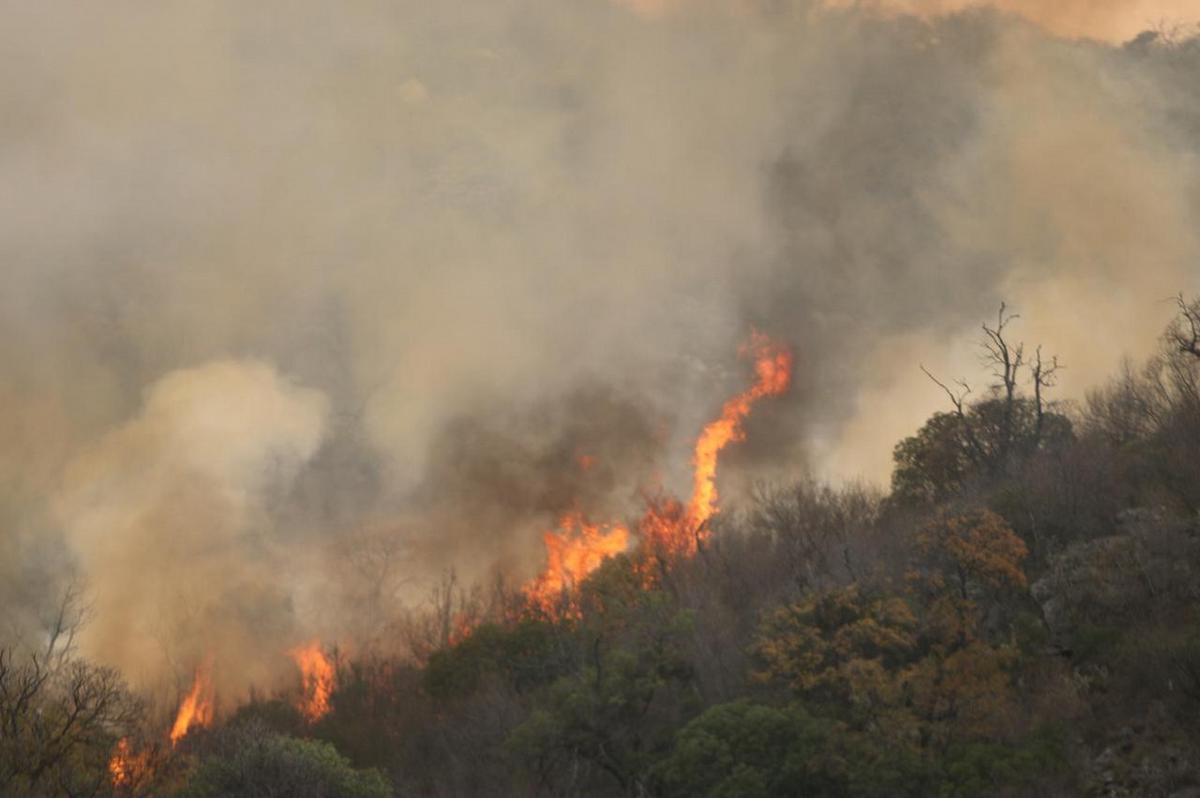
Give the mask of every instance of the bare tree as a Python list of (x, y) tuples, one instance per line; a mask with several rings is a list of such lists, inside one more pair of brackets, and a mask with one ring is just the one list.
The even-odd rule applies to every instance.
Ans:
[(20, 661), (11, 649), (0, 649), (0, 794), (43, 794), (50, 791), (68, 795), (93, 795), (109, 784), (108, 758), (116, 740), (133, 734), (144, 713), (141, 702), (128, 692), (116, 671), (75, 660), (65, 661), (59, 669), (52, 668), (40, 652)]
[(1189, 302), (1180, 293), (1176, 298), (1178, 313), (1177, 317), (1168, 330), (1166, 335), (1168, 343), (1180, 353), (1188, 354), (1200, 359), (1200, 299), (1196, 299)]
[(90, 607), (86, 602), (83, 590), (77, 581), (72, 580), (65, 588), (47, 625), (47, 639), (42, 660), (53, 669), (58, 669), (73, 657), (76, 649), (77, 635), (86, 622), (90, 614)]
[(1044, 432), (1045, 415), (1047, 404), (1045, 398), (1046, 392), (1057, 384), (1057, 373), (1062, 367), (1057, 356), (1052, 356), (1049, 361), (1044, 361), (1042, 353), (1042, 347), (1040, 344), (1036, 349), (1035, 359), (1031, 367), (1031, 373), (1034, 392), (1036, 419), (1036, 439), (1040, 441)]
[(344, 571), (347, 594), (345, 599), (363, 623), (363, 633), (365, 638), (378, 638), (386, 636), (388, 629), (400, 615), (400, 592), (412, 579), (406, 575), (406, 565), (410, 563), (411, 552), (403, 531), (389, 525), (360, 527), (343, 541), (332, 543), (333, 551)]
[(1006, 402), (1011, 405), (1015, 398), (1020, 370), (1024, 363), (1024, 346), (1023, 342), (1011, 343), (1005, 336), (1005, 328), (1021, 316), (1007, 312), (1007, 303), (1001, 302), (995, 327), (990, 327), (985, 323), (981, 325), (985, 336), (981, 346), (984, 352), (982, 358), (984, 365), (991, 367), (993, 375), (1000, 381), (992, 387), (998, 391), (1003, 391)]
[(460, 582), (455, 569), (450, 569), (444, 573), (433, 586), (424, 605), (413, 609), (403, 623), (401, 633), (409, 649), (409, 654), (418, 662), (425, 662), (433, 652), (459, 641), (487, 617), (503, 600), (503, 585), (495, 585), (495, 595), (490, 606), (481, 588), (477, 585), (468, 590)]
[[(921, 369), (949, 398), (960, 427), (965, 452), (974, 467), (994, 472), (1004, 468), (1018, 452), (1029, 453), (1041, 446), (1046, 432), (1047, 392), (1056, 385), (1058, 372), (1062, 367), (1056, 357), (1045, 358), (1039, 345), (1032, 364), (1027, 362), (1025, 344), (1011, 339), (1009, 331), (1012, 322), (1020, 318), (1001, 302), (994, 324), (982, 323), (981, 363), (989, 369), (995, 380), (991, 386), (991, 397), (968, 403), (973, 389), (964, 379), (955, 380), (953, 388), (938, 378), (922, 365)], [(1034, 394), (1032, 404), (1019, 393), (1024, 368), (1030, 371)]]

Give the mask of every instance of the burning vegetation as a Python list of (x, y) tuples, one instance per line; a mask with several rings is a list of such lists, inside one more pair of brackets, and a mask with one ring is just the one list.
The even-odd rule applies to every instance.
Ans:
[[(1143, 795), (1195, 779), (1174, 763), (1194, 747), (1197, 712), (1194, 579), (1200, 568), (1194, 513), (1200, 390), (1200, 303), (1181, 300), (1159, 357), (1094, 394), (1076, 418), (1051, 398), (1058, 361), (1012, 338), (1017, 316), (1005, 309), (983, 329), (983, 358), (995, 369), (996, 387), (973, 402), (931, 373), (950, 405), (897, 446), (890, 493), (808, 482), (761, 491), (717, 529), (719, 454), (746, 436), (743, 424), (757, 402), (788, 391), (793, 359), (785, 347), (757, 334), (745, 349), (755, 380), (704, 427), (693, 449), (693, 496), (650, 501), (634, 529), (568, 512), (545, 538), (546, 564), (538, 577), (515, 591), (499, 584), (493, 597), (447, 583), (429, 617), (397, 630), (412, 654), (367, 651), (339, 668), (318, 639), (285, 650), (297, 669), (294, 691), (222, 702), (234, 711), (218, 718), (214, 658), (202, 661), (160, 746), (138, 735), (142, 709), (113, 672), (74, 662), (67, 648), (19, 666), (0, 649), (0, 721), (8, 732), (0, 741), (0, 787), (34, 784), (43, 771), (74, 779), (76, 758), (37, 748), (52, 729), (63, 729), (73, 751), (98, 757), (113, 796), (256, 795), (262, 777), (292, 795), (313, 784), (342, 786), (352, 796), (539, 794), (547, 783), (557, 792), (664, 796), (743, 794), (743, 780), (770, 785), (764, 794), (894, 795), (1071, 793), (1117, 783)], [(1096, 720), (1099, 708), (1140, 717), (1149, 737), (1108, 729)], [(1112, 761), (1118, 737), (1142, 765), (1123, 775), (1094, 772), (1090, 763)]]
[(192, 728), (205, 727), (212, 723), (214, 716), (214, 688), (212, 680), (212, 662), (208, 661), (196, 669), (191, 687), (182, 699), (169, 733), (169, 738), (172, 744), (176, 744), (186, 736)]
[[(741, 351), (742, 356), (752, 358), (755, 377), (753, 386), (724, 403), (719, 418), (706, 425), (696, 442), (693, 457), (693, 493), (687, 506), (670, 497), (657, 497), (650, 501), (638, 526), (641, 544), (649, 554), (693, 555), (708, 535), (707, 522), (719, 511), (716, 478), (719, 453), (729, 444), (744, 439), (742, 424), (758, 399), (784, 394), (790, 383), (793, 357), (785, 346), (756, 331)], [(600, 567), (607, 558), (626, 551), (631, 543), (629, 528), (619, 523), (599, 525), (589, 523), (580, 512), (564, 515), (557, 530), (545, 533), (546, 568), (525, 590), (533, 602), (548, 610), (567, 600), (588, 575)], [(584, 470), (590, 470), (595, 459), (584, 456), (579, 461)]]
[(317, 722), (328, 713), (330, 707), (329, 700), (335, 686), (335, 669), (333, 663), (326, 656), (319, 641), (314, 640), (307, 644), (293, 649), (289, 652), (302, 674), (302, 691), (299, 710), (309, 724)]
[[(997, 388), (973, 402), (949, 388), (950, 407), (898, 445), (891, 493), (806, 483), (764, 491), (716, 530), (711, 523), (722, 510), (716, 489), (720, 452), (745, 437), (743, 424), (757, 401), (786, 394), (793, 362), (786, 348), (757, 334), (743, 352), (753, 367), (752, 385), (726, 402), (693, 445), (693, 494), (686, 502), (667, 496), (651, 501), (635, 526), (599, 523), (574, 510), (544, 537), (547, 562), (535, 580), (491, 597), (447, 581), (429, 618), (406, 627), (413, 656), (371, 652), (353, 657), (341, 671), (317, 639), (286, 651), (298, 670), (298, 688), (288, 700), (251, 696), (228, 718), (216, 718), (212, 660), (198, 667), (170, 730), (164, 755), (123, 735), (105, 752), (107, 779), (115, 795), (172, 795), (174, 773), (212, 789), (292, 767), (291, 791), (308, 782), (356, 784), (354, 795), (385, 796), (391, 788), (418, 795), (538, 794), (542, 783), (569, 795), (580, 778), (596, 793), (664, 795), (741, 794), (743, 773), (775, 794), (886, 795), (1067, 793), (1101, 782), (1089, 769), (1087, 739), (1060, 720), (1107, 740), (1093, 713), (1098, 703), (1143, 715), (1156, 740), (1169, 740), (1167, 753), (1134, 737), (1129, 744), (1146, 767), (1119, 779), (1146, 794), (1191, 777), (1171, 770), (1172, 758), (1189, 749), (1197, 703), (1189, 681), (1196, 617), (1187, 584), (1200, 567), (1194, 520), (1174, 502), (1149, 511), (1120, 496), (1190, 497), (1200, 480), (1179, 480), (1200, 423), (1192, 398), (1200, 377), (1195, 341), (1200, 306), (1182, 301), (1159, 358), (1141, 376), (1122, 378), (1091, 398), (1082, 416), (1071, 420), (1051, 398), (1055, 360), (1012, 339), (1015, 316), (1005, 309), (984, 330), (984, 355), (995, 368)], [(1096, 643), (1081, 624), (1104, 615), (1114, 638)], [(1102, 689), (1079, 681), (1092, 662), (1111, 669)], [(1155, 404), (1137, 418), (1127, 412), (1135, 396)], [(1059, 501), (1067, 489), (1091, 496), (1083, 506)], [(1128, 436), (1148, 442), (1129, 463)], [(463, 749), (484, 754), (455, 767)]]
[(1138, 35), (1131, 20), (1190, 0), (879, 0), (524, 0), (323, 4), (220, 1), (202, 4), (13, 4), (0, 31), (0, 208), (0, 697), (0, 796), (19, 798), (356, 798), (833, 796), (1200, 796), (1200, 300), (1191, 297), (1200, 250), (1200, 27), (1165, 22)]
[(148, 770), (149, 764), (149, 758), (146, 752), (134, 751), (128, 737), (119, 739), (109, 760), (108, 768), (112, 784), (119, 789), (126, 789), (143, 781)]
[(580, 513), (564, 515), (557, 530), (545, 532), (546, 563), (544, 570), (525, 590), (531, 601), (549, 611), (560, 604), (564, 597), (574, 592), (587, 576), (598, 568), (607, 558), (626, 551), (630, 543), (629, 530), (621, 525), (606, 527), (588, 523)]

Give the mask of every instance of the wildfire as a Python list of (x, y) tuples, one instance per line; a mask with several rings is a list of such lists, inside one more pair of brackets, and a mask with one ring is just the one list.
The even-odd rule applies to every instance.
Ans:
[(718, 512), (718, 495), (715, 484), (715, 478), (719, 454), (729, 442), (741, 441), (746, 436), (741, 424), (759, 399), (784, 393), (790, 384), (793, 359), (790, 351), (772, 341), (765, 335), (754, 332), (749, 343), (741, 349), (741, 355), (753, 355), (756, 379), (752, 388), (725, 402), (720, 417), (705, 427), (695, 446), (693, 457), (693, 493), (686, 513), (693, 524), (701, 526)]
[[(693, 555), (707, 535), (706, 523), (719, 512), (719, 498), (715, 480), (720, 452), (730, 443), (744, 440), (743, 422), (759, 399), (783, 394), (790, 386), (793, 358), (788, 348), (755, 331), (739, 352), (740, 357), (753, 357), (755, 381), (751, 387), (725, 402), (719, 417), (705, 426), (694, 447), (692, 496), (686, 505), (671, 497), (659, 497), (650, 501), (638, 528), (642, 543), (648, 550), (664, 554)], [(544, 534), (548, 563), (541, 575), (526, 587), (525, 594), (544, 609), (556, 606), (564, 591), (570, 591), (608, 557), (626, 550), (629, 543), (629, 531), (621, 524), (603, 526), (588, 523), (580, 512), (563, 516), (557, 531)], [(577, 461), (585, 471), (592, 467), (594, 460), (582, 455)]]
[(111, 782), (116, 787), (129, 787), (140, 781), (148, 766), (148, 753), (144, 751), (134, 752), (128, 738), (121, 738), (118, 742), (108, 764)]
[(309, 723), (315, 723), (328, 712), (330, 707), (330, 698), (335, 685), (335, 672), (332, 664), (323, 652), (319, 641), (315, 640), (305, 645), (292, 649), (289, 653), (301, 671), (303, 692), (299, 709)]
[(607, 558), (626, 550), (629, 543), (629, 530), (622, 525), (598, 525), (588, 523), (580, 513), (569, 513), (560, 520), (558, 530), (545, 533), (544, 538), (547, 555), (547, 565), (541, 575), (527, 587), (526, 594), (543, 608), (549, 609), (557, 605), (564, 592), (572, 590)]
[(675, 553), (695, 553), (700, 541), (707, 535), (704, 525), (719, 512), (719, 498), (715, 482), (719, 454), (729, 443), (744, 440), (745, 434), (742, 424), (758, 400), (784, 393), (790, 385), (793, 359), (790, 350), (757, 331), (741, 349), (739, 355), (753, 357), (756, 380), (750, 388), (727, 401), (723, 406), (720, 417), (705, 426), (695, 445), (692, 459), (693, 469), (693, 492), (686, 509), (672, 499), (651, 503), (639, 527), (643, 537), (659, 549)]
[(446, 643), (452, 646), (456, 645), (470, 636), (475, 628), (475, 619), (470, 613), (462, 612), (456, 612), (450, 620), (449, 629), (446, 636)]
[(204, 727), (212, 723), (213, 715), (214, 691), (211, 675), (211, 660), (197, 668), (191, 689), (181, 703), (169, 736), (173, 745), (186, 736), (190, 728), (194, 726)]

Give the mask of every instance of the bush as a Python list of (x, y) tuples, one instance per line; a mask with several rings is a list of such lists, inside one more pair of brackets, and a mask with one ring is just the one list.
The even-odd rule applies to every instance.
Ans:
[(183, 787), (175, 795), (182, 798), (388, 798), (393, 792), (383, 775), (373, 770), (356, 770), (331, 744), (273, 734), (259, 723), (249, 723), (224, 729), (216, 736)]

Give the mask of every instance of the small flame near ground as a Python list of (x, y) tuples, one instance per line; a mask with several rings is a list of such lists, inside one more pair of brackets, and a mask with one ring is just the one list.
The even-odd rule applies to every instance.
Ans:
[(304, 718), (310, 723), (314, 723), (328, 713), (330, 706), (330, 698), (335, 686), (335, 669), (323, 651), (319, 641), (315, 640), (307, 644), (288, 651), (302, 673), (302, 694), (299, 709)]
[(456, 612), (451, 618), (448, 631), (446, 637), (446, 643), (451, 646), (456, 645), (463, 640), (470, 636), (475, 627), (476, 622), (476, 618), (471, 614), (463, 612)]
[(128, 787), (136, 784), (141, 781), (148, 768), (149, 760), (149, 754), (145, 751), (134, 751), (128, 738), (121, 738), (116, 745), (113, 753), (109, 760), (108, 767), (113, 787)]
[(212, 677), (212, 664), (210, 659), (196, 669), (191, 689), (181, 703), (169, 736), (172, 746), (186, 736), (191, 728), (208, 726), (213, 720), (214, 692)]
[[(707, 524), (719, 511), (719, 497), (715, 481), (720, 452), (729, 444), (745, 439), (743, 423), (759, 399), (783, 394), (790, 386), (794, 357), (787, 347), (756, 331), (739, 350), (739, 356), (753, 358), (755, 381), (750, 388), (725, 402), (719, 417), (705, 426), (695, 445), (692, 458), (693, 472), (692, 495), (687, 505), (672, 497), (661, 497), (650, 500), (638, 528), (642, 543), (649, 551), (664, 555), (693, 555), (708, 535)], [(630, 538), (628, 530), (620, 524), (600, 525), (588, 523), (580, 512), (563, 516), (557, 530), (545, 533), (546, 566), (542, 573), (526, 587), (525, 593), (535, 604), (547, 610), (559, 605), (564, 593), (569, 593), (606, 559), (627, 549)], [(578, 461), (585, 472), (594, 465), (594, 459), (581, 456)]]

